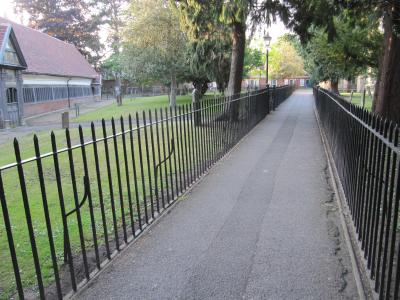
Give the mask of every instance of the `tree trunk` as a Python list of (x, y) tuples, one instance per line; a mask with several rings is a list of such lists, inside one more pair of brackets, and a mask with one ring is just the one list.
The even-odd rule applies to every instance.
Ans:
[(119, 74), (118, 73), (115, 77), (115, 86), (114, 86), (116, 101), (117, 101), (117, 105), (120, 106), (122, 105), (122, 99), (121, 82)]
[(172, 74), (171, 77), (171, 83), (170, 100), (170, 107), (175, 107), (176, 105), (176, 97), (177, 83), (176, 74)]
[[(228, 89), (228, 95), (232, 96), (241, 92), (241, 88), (243, 76), (244, 59), (246, 39), (245, 30), (245, 24), (241, 23), (234, 23), (232, 37), (233, 41), (232, 48), (231, 65), (229, 78)], [(231, 120), (237, 120), (239, 115), (239, 102), (236, 101), (231, 104), (229, 110)]]
[(209, 81), (207, 80), (194, 80), (193, 83), (194, 88), (201, 94), (200, 98), (201, 97), (206, 93), (208, 89), (208, 85)]
[(336, 94), (338, 95), (340, 94), (339, 91), (339, 87), (338, 89), (339, 84), (339, 80), (337, 79), (331, 79), (330, 81), (331, 91)]
[(393, 121), (398, 122), (400, 121), (400, 44), (400, 36), (396, 35), (393, 29), (394, 22), (392, 17), (395, 13), (399, 14), (400, 10), (399, 7), (394, 7), (394, 2), (391, 7), (389, 4), (385, 11), (383, 20), (384, 34), (384, 46), (383, 55), (380, 61), (379, 73), (376, 84), (373, 107), (374, 112)]

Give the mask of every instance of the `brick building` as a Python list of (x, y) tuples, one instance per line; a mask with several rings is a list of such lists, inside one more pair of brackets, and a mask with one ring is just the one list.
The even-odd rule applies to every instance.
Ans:
[[(281, 79), (279, 79), (269, 80), (269, 85), (271, 86), (294, 85), (299, 88), (304, 88), (311, 87), (310, 77), (306, 75), (307, 76), (300, 76)], [(266, 80), (265, 75), (259, 75), (261, 76), (251, 77), (245, 78), (242, 82), (242, 88), (256, 89), (265, 88), (266, 84)]]
[(74, 45), (59, 40), (39, 31), (17, 24), (0, 17), (0, 128), (10, 125), (19, 125), (23, 118), (41, 114), (65, 108), (77, 102), (93, 101), (100, 98), (101, 88), (101, 77), (90, 65)]
[(293, 85), (297, 87), (298, 88), (304, 88), (311, 87), (310, 77), (306, 75), (307, 76), (300, 76), (287, 78), (283, 79), (275, 80), (273, 83), (273, 85), (279, 85), (277, 86), (286, 85)]

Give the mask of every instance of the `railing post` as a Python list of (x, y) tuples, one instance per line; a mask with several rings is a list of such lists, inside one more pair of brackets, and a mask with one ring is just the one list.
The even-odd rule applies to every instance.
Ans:
[(266, 94), (267, 98), (266, 96), (267, 102), (267, 109), (266, 114), (269, 114), (271, 110), (270, 94), (270, 87), (268, 83), (266, 86)]

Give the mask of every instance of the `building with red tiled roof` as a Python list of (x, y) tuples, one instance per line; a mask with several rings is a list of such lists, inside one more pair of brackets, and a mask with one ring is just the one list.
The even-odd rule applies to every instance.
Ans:
[(101, 77), (87, 61), (74, 45), (62, 41), (39, 31), (10, 21), (0, 17), (0, 127), (10, 123), (17, 125), (23, 118), (65, 108), (76, 102), (93, 101), (100, 97)]

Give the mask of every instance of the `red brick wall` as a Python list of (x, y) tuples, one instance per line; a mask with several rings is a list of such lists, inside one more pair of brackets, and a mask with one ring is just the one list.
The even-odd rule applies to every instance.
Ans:
[[(62, 100), (48, 101), (36, 103), (28, 103), (24, 104), (24, 117), (29, 117), (46, 113), (54, 111), (68, 108), (68, 99), (60, 99)], [(87, 102), (98, 100), (99, 97), (95, 96), (96, 97), (90, 96), (88, 97), (83, 97), (75, 99), (71, 99), (71, 105), (74, 105), (74, 103), (78, 103)]]
[(262, 78), (259, 80), (259, 84), (260, 88), (265, 88), (266, 86), (266, 79), (264, 78)]

